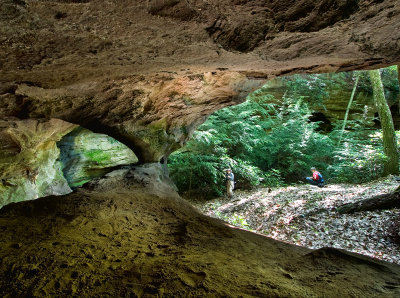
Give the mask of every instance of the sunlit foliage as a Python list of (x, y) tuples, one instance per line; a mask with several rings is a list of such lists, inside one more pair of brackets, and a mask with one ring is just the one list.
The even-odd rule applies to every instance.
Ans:
[[(329, 88), (352, 88), (356, 75), (360, 75), (360, 88), (365, 92), (372, 92), (368, 76), (363, 72), (316, 75), (297, 75), (283, 79), (288, 89), (280, 102), (267, 92), (264, 87), (251, 94), (243, 104), (217, 111), (196, 131), (186, 147), (171, 155), (169, 164), (171, 176), (181, 192), (190, 191), (212, 196), (223, 194), (225, 186), (224, 179), (224, 169), (230, 168), (234, 171), (237, 188), (248, 188), (262, 184), (268, 186), (276, 186), (285, 183), (304, 181), (304, 177), (310, 175), (310, 167), (314, 166), (322, 172), (327, 181), (358, 183), (377, 178), (382, 175), (382, 165), (385, 158), (383, 151), (380, 131), (367, 126), (364, 121), (348, 121), (347, 128), (339, 145), (338, 140), (341, 121), (335, 123), (333, 130), (328, 133), (318, 130), (320, 123), (310, 121), (313, 110), (317, 105), (323, 105), (323, 101), (329, 94)], [(386, 89), (399, 90), (396, 68), (390, 67), (382, 71), (382, 77)]]

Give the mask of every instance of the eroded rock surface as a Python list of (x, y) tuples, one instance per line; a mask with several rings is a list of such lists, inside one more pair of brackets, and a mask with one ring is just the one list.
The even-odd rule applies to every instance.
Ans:
[(36, 199), (36, 198), (54, 194), (60, 195), (69, 193), (71, 190), (61, 171), (61, 163), (57, 161), (60, 152), (56, 145), (57, 141), (74, 129), (76, 125), (57, 119), (45, 120), (38, 120), (30, 119), (24, 120), (12, 119), (0, 120), (0, 207), (13, 202)]
[(160, 166), (152, 164), (144, 167), (124, 168), (108, 174), (106, 178), (92, 183), (67, 196), (43, 198), (35, 201), (12, 204), (0, 210), (0, 296), (55, 296), (59, 295), (127, 297), (168, 296), (178, 297), (203, 296), (223, 297), (227, 296), (272, 297), (334, 297), (338, 296), (387, 297), (398, 297), (400, 293), (400, 266), (334, 249), (326, 248), (314, 251), (280, 242), (246, 231), (229, 227), (226, 223), (202, 215), (175, 193), (162, 173)]
[[(195, 128), (214, 110), (240, 102), (253, 89), (262, 85), (264, 79), (299, 72), (322, 72), (357, 69), (386, 65), (400, 61), (400, 3), (396, 0), (340, 0), (262, 1), (127, 0), (105, 1), (98, 0), (68, 1), (0, 0), (0, 118), (58, 118), (113, 137), (129, 146), (141, 162), (157, 161), (185, 143)], [(135, 175), (142, 171), (135, 169), (108, 180), (63, 197), (52, 197), (9, 205), (0, 210), (0, 295), (21, 296), (73, 295), (124, 296), (164, 295), (175, 296), (327, 296), (338, 293), (345, 296), (399, 296), (399, 267), (327, 250), (313, 253), (301, 248), (278, 243), (254, 234), (229, 228), (224, 224), (198, 214), (157, 178), (155, 183)], [(7, 148), (14, 162), (19, 153), (19, 142)]]
[(108, 136), (94, 133), (88, 130), (80, 128), (73, 124), (57, 119), (33, 119), (21, 120), (14, 118), (0, 121), (0, 207), (10, 203), (35, 199), (51, 195), (62, 195), (72, 192), (71, 188), (80, 186), (94, 178), (98, 178), (109, 172), (116, 166), (136, 163), (138, 159), (129, 148)]
[(356, 0), (249, 1), (245, 0), (201, 1), (184, 0), (114, 1), (22, 1), (1, 0), (0, 29), (0, 66), (1, 95), (0, 117), (15, 116), (20, 118), (55, 117), (77, 124), (95, 131), (112, 135), (133, 149), (141, 162), (157, 161), (186, 142), (194, 128), (215, 110), (238, 102), (250, 91), (261, 84), (248, 84), (256, 78), (264, 79), (280, 75), (301, 72), (324, 72), (364, 68), (386, 65), (400, 61), (400, 32), (397, 27), (400, 22), (400, 3), (396, 0)]
[(112, 169), (120, 165), (135, 164), (138, 160), (134, 153), (126, 146), (112, 138), (106, 135), (94, 133), (86, 129), (78, 128), (73, 131), (61, 139), (56, 145), (60, 150), (59, 160), (61, 161), (63, 174), (67, 180), (70, 187), (76, 188), (93, 179), (98, 178), (104, 175)]
[[(185, 77), (177, 77), (173, 74), (158, 75), (154, 77), (133, 76), (126, 79), (107, 80), (94, 83), (81, 83), (62, 88), (50, 89), (20, 84), (15, 91), (16, 98), (23, 97), (19, 109), (15, 109), (17, 115), (24, 113), (26, 117), (35, 118), (52, 117), (78, 124), (95, 132), (105, 133), (126, 144), (135, 152), (141, 162), (159, 161), (162, 157), (177, 149), (185, 143), (198, 125), (204, 121), (209, 114), (223, 107), (241, 102), (250, 91), (260, 86), (261, 81), (248, 80), (245, 76), (234, 72), (220, 72), (196, 75)], [(0, 116), (5, 109), (0, 108)]]

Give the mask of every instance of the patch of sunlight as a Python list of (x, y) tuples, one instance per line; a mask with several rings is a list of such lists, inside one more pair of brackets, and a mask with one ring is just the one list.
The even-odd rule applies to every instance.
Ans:
[(295, 208), (297, 208), (303, 206), (304, 206), (307, 201), (303, 199), (298, 199), (300, 200), (293, 201), (293, 202), (288, 205)]
[(310, 191), (308, 190), (304, 190), (302, 191), (298, 191), (297, 194), (300, 195), (306, 195), (310, 194)]
[(293, 215), (290, 215), (279, 219), (277, 222), (277, 226), (288, 226), (293, 219), (294, 218)]
[(289, 186), (285, 188), (287, 189), (285, 190), (289, 191), (298, 189), (298, 187), (294, 186)]
[(339, 191), (337, 192), (341, 191), (345, 191), (347, 189), (344, 186), (336, 184), (332, 185), (329, 185), (326, 187), (325, 188), (331, 191), (336, 191), (334, 192)]
[(339, 185), (331, 185), (330, 188), (334, 193), (334, 194), (326, 196), (321, 202), (321, 206), (325, 208), (331, 208), (335, 206), (337, 202), (341, 202), (346, 199), (351, 199), (357, 197), (363, 197), (363, 195), (366, 191), (370, 189), (370, 187), (362, 186), (353, 186), (355, 187), (345, 189), (343, 186)]

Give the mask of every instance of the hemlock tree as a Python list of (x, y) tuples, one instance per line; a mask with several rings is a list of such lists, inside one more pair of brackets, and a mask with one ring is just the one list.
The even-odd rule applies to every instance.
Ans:
[(383, 138), (384, 152), (387, 157), (384, 166), (384, 175), (395, 174), (399, 174), (399, 164), (396, 138), (392, 116), (388, 105), (387, 104), (384, 94), (383, 84), (382, 83), (379, 70), (370, 70), (369, 73), (372, 85), (375, 104), (377, 106), (383, 134)]

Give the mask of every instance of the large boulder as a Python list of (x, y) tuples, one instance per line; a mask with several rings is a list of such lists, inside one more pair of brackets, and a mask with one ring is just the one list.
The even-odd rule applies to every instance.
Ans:
[(138, 160), (134, 153), (126, 146), (107, 135), (94, 133), (89, 130), (79, 127), (64, 137), (57, 143), (57, 147), (61, 150), (59, 158), (62, 165), (62, 170), (64, 175), (67, 180), (70, 187), (75, 188), (81, 186), (92, 179), (101, 177), (114, 168), (121, 165), (134, 164), (138, 162)]
[(0, 207), (10, 203), (15, 202), (30, 200), (49, 195), (60, 195), (69, 193), (71, 190), (61, 171), (61, 163), (57, 161), (60, 152), (56, 144), (62, 137), (74, 129), (76, 125), (57, 119), (43, 120), (27, 119), (29, 120), (8, 119), (0, 121)]
[(75, 188), (91, 180), (102, 176), (118, 166), (137, 163), (138, 159), (130, 149), (121, 143), (106, 135), (94, 133), (70, 123), (57, 119), (33, 119), (21, 120), (14, 118), (0, 121), (0, 207), (15, 202), (30, 200), (51, 195), (62, 195), (72, 192), (71, 188)]

